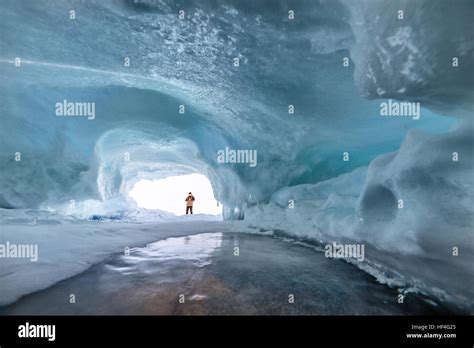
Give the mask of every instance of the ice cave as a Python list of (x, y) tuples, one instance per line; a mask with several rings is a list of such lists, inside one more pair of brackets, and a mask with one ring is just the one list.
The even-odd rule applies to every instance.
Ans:
[[(54, 302), (68, 286), (94, 292), (84, 285), (100, 282), (99, 273), (121, 288), (101, 287), (105, 297), (115, 290), (125, 299), (138, 274), (150, 274), (142, 288), (180, 295), (179, 286), (198, 273), (200, 281), (185, 294), (188, 306), (170, 312), (164, 304), (148, 313), (341, 314), (474, 313), (474, 25), (474, 1), (415, 0), (254, 1), (126, 0), (57, 1), (5, 0), (0, 2), (0, 246), (0, 314), (25, 313), (121, 313), (137, 313), (119, 301), (105, 305), (102, 300), (71, 310)], [(136, 184), (190, 175), (201, 176), (210, 183), (208, 200), (218, 208), (200, 212), (199, 184), (174, 183), (182, 213), (140, 206), (132, 197)], [(324, 245), (332, 243), (365, 245), (365, 259), (325, 259)], [(37, 245), (37, 260), (9, 256), (10, 245)], [(195, 193), (195, 215), (184, 215), (187, 191)], [(240, 294), (222, 308), (223, 294), (231, 288)], [(259, 303), (254, 297), (271, 289), (275, 296)], [(295, 293), (295, 306), (275, 304)], [(163, 282), (164, 271), (168, 277), (179, 267), (174, 283)], [(328, 303), (317, 297), (323, 290), (332, 294)], [(399, 294), (410, 305), (401, 307)]]

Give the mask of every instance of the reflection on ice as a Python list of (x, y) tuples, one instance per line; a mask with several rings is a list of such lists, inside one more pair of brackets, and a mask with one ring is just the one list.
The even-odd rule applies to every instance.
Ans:
[(120, 258), (120, 264), (113, 263), (107, 265), (108, 268), (125, 274), (130, 274), (140, 272), (153, 273), (154, 270), (159, 267), (162, 262), (171, 261), (191, 261), (193, 266), (202, 267), (212, 264), (211, 257), (214, 252), (222, 246), (222, 233), (205, 233), (190, 236), (170, 238), (151, 243), (144, 247), (132, 248)]

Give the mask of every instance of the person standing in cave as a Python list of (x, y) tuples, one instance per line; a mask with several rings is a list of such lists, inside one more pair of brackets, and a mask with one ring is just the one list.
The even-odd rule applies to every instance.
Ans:
[(188, 215), (188, 211), (190, 211), (190, 214), (193, 214), (193, 203), (195, 199), (191, 192), (189, 192), (189, 193), (185, 200), (186, 204), (186, 215)]

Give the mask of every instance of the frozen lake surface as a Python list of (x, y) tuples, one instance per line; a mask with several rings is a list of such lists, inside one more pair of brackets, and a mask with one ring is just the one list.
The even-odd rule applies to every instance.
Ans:
[[(408, 294), (403, 304), (398, 303), (398, 291), (381, 284), (368, 274), (352, 265), (340, 260), (329, 259), (315, 249), (272, 237), (238, 233), (209, 232), (192, 235), (168, 238), (143, 246), (131, 248), (129, 254), (115, 254), (78, 275), (60, 282), (44, 290), (33, 293), (2, 309), (0, 313), (17, 315), (30, 314), (51, 315), (55, 314), (170, 315), (339, 315), (405, 315), (451, 313), (448, 309), (416, 294)], [(71, 294), (75, 295), (75, 303), (70, 303)], [(236, 247), (240, 253), (236, 257)]]

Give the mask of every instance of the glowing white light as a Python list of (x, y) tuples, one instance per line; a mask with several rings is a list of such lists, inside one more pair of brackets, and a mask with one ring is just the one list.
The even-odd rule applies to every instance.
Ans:
[(190, 191), (195, 198), (193, 209), (194, 214), (210, 214), (217, 215), (222, 213), (222, 206), (218, 206), (213, 194), (212, 186), (207, 177), (201, 174), (194, 173), (189, 175), (175, 176), (157, 180), (142, 180), (136, 183), (129, 194), (137, 203), (137, 206), (148, 209), (157, 209), (173, 213), (177, 215), (185, 215), (186, 207), (185, 199)]

